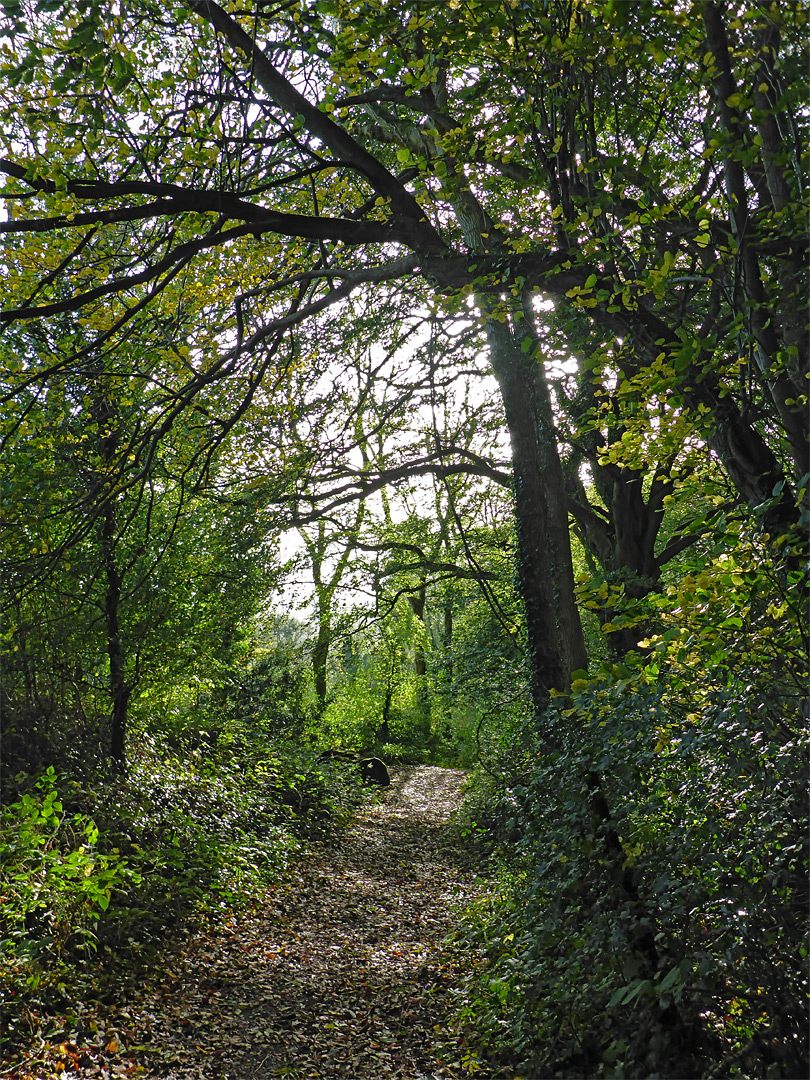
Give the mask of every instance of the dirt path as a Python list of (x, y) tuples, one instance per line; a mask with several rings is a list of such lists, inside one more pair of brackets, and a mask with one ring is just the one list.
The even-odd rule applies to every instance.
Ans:
[(224, 926), (221, 933), (190, 942), (167, 980), (124, 1018), (140, 1046), (138, 1075), (183, 1080), (249, 1080), (274, 1077), (323, 1078), (399, 1077), (413, 1080), (470, 1076), (460, 1059), (463, 1051), (449, 1045), (442, 1022), (453, 1001), (458, 972), (438, 949), (439, 940), (453, 927), (455, 906), (471, 900), (480, 889), (447, 828), (448, 817), (461, 803), (462, 772), (423, 766), (397, 775), (378, 803), (368, 806), (337, 842), (313, 846), (295, 869), (292, 888), (279, 889), (263, 907)]

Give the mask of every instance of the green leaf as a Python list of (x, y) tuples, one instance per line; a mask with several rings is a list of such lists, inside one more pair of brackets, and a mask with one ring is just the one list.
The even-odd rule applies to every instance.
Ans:
[(681, 978), (681, 973), (679, 967), (673, 967), (661, 982), (658, 988), (660, 992), (665, 992), (672, 988), (677, 981)]

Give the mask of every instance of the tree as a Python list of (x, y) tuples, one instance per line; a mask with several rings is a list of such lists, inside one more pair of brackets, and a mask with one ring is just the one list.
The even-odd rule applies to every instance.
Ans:
[[(450, 314), (468, 293), (480, 314), (511, 440), (520, 570), (536, 706), (586, 661), (573, 590), (567, 505), (538, 327), (537, 295), (569, 301), (607, 335), (628, 343), (621, 372), (689, 412), (745, 501), (758, 506), (783, 493), (765, 514), (774, 536), (796, 521), (785, 464), (805, 472), (807, 342), (799, 331), (803, 271), (796, 155), (803, 122), (798, 100), (805, 16), (801, 5), (725, 10), (707, 2), (698, 14), (674, 4), (639, 8), (591, 3), (317, 4), (250, 10), (242, 21), (208, 0), (194, 0), (167, 19), (144, 4), (137, 19), (97, 5), (79, 13), (12, 8), (6, 76), (15, 88), (6, 109), (13, 214), (4, 227), (23, 256), (7, 274), (8, 291), (21, 299), (2, 316), (9, 325), (81, 311), (119, 298), (118, 316), (101, 337), (152, 333), (150, 309), (176, 295), (193, 324), (192, 371), (142, 437), (152, 446), (181, 411), (229, 376), (248, 381), (247, 397), (266, 376), (286, 330), (363, 287), (422, 276)], [(30, 272), (35, 256), (48, 268), (44, 278)], [(177, 284), (194, 265), (194, 288)], [(47, 381), (48, 367), (23, 376)], [(76, 362), (67, 349), (57, 363)]]
[[(52, 378), (46, 391), (18, 397), (23, 413), (3, 416), (3, 433), (10, 436), (4, 485), (3, 607), (9, 634), (2, 672), (6, 732), (27, 741), (30, 758), (106, 757), (118, 771), (124, 771), (131, 704), (183, 671), (189, 677), (204, 650), (209, 662), (227, 654), (238, 625), (253, 604), (259, 581), (266, 588), (268, 543), (260, 498), (243, 495), (238, 505), (229, 495), (221, 477), (209, 469), (205, 494), (195, 489), (200, 474), (188, 466), (198, 444), (191, 415), (182, 419), (152, 457), (144, 486), (123, 484), (116, 460), (132, 451), (143, 390), (134, 378), (124, 385), (115, 365), (106, 358), (92, 357), (83, 371)], [(16, 737), (7, 746), (9, 761), (16, 752)]]
[[(348, 526), (348, 533), (344, 531), (327, 535), (326, 520), (322, 517), (318, 522), (313, 536), (305, 529), (298, 530), (306, 549), (313, 578), (317, 611), (317, 633), (312, 652), (312, 660), (316, 698), (321, 711), (325, 707), (327, 699), (327, 680), (328, 660), (333, 634), (333, 604), (336, 591), (345, 581), (347, 565), (354, 549), (364, 510), (364, 503), (359, 501), (354, 522)], [(343, 540), (341, 550), (336, 560), (329, 568), (327, 577), (326, 562), (329, 548), (334, 546), (336, 540)]]

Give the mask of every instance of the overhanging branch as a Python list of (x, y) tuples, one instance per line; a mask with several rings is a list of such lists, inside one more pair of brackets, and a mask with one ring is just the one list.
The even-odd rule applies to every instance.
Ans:
[(446, 245), (426, 217), (425, 212), (415, 199), (380, 162), (328, 116), (305, 98), (274, 66), (264, 52), (233, 18), (212, 0), (189, 0), (189, 6), (218, 30), (232, 46), (250, 61), (255, 79), (278, 105), (292, 116), (300, 116), (309, 132), (319, 139), (343, 161), (365, 177), (374, 190), (389, 201), (390, 207), (408, 237), (405, 242), (413, 249), (436, 254), (446, 250)]

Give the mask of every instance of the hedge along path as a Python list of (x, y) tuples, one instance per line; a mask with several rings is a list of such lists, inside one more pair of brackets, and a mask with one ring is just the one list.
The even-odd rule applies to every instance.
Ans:
[(441, 948), (441, 940), (453, 928), (458, 908), (480, 896), (486, 886), (476, 879), (447, 820), (460, 803), (463, 771), (422, 766), (392, 774), (392, 786), (362, 810), (344, 833), (324, 844), (312, 844), (293, 869), (291, 885), (271, 891), (268, 901), (224, 926), (219, 933), (190, 941), (161, 989), (144, 999), (130, 1020), (141, 1051), (137, 1075), (182, 1080), (247, 1080), (272, 1077), (319, 1078), (397, 1077), (412, 1080), (492, 1075), (446, 1030), (446, 1019), (460, 992), (461, 976), (475, 958)]

